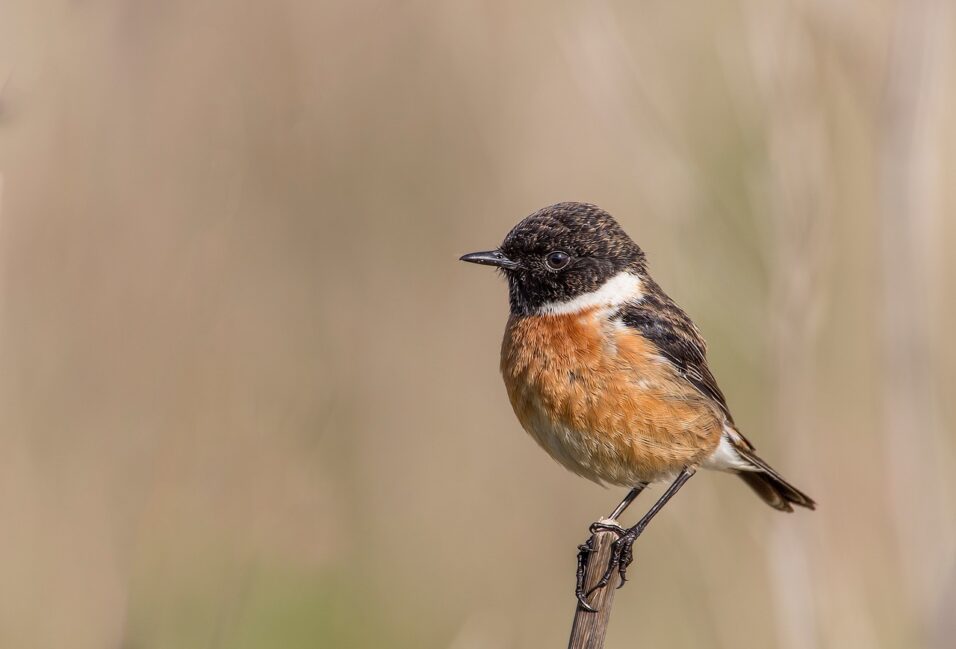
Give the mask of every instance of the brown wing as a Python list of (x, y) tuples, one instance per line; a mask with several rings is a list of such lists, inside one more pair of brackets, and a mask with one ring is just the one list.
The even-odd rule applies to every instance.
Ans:
[(656, 346), (662, 355), (675, 365), (681, 375), (701, 393), (709, 398), (720, 407), (729, 422), (733, 425), (733, 418), (727, 405), (726, 400), (706, 362), (706, 344), (700, 332), (683, 310), (678, 307), (653, 281), (647, 280), (644, 287), (645, 295), (641, 301), (623, 306), (618, 314), (625, 325), (635, 329)]
[(620, 310), (619, 316), (626, 325), (635, 329), (654, 344), (662, 355), (675, 365), (680, 375), (698, 391), (718, 405), (735, 432), (731, 439), (742, 459), (752, 466), (752, 471), (742, 471), (738, 474), (763, 500), (778, 510), (790, 512), (793, 504), (812, 509), (816, 508), (814, 501), (787, 481), (755, 453), (753, 445), (737, 431), (724, 396), (706, 363), (706, 344), (699, 331), (687, 315), (651, 281), (647, 281), (645, 297), (638, 303), (627, 305)]

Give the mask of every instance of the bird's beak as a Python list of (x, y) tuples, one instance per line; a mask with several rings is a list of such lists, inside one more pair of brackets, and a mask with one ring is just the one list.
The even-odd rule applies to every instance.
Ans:
[(463, 255), (459, 260), (482, 265), (488, 265), (508, 269), (517, 267), (518, 264), (508, 258), (499, 250), (492, 250), (494, 251), (476, 252)]

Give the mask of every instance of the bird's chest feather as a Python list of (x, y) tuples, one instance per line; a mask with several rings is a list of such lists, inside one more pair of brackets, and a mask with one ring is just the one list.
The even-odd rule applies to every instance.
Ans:
[(628, 331), (620, 322), (609, 320), (597, 308), (575, 314), (511, 317), (502, 344), (501, 369), (511, 403), (522, 426), (553, 458), (572, 471), (595, 481), (626, 485), (663, 478), (695, 460), (719, 433), (712, 408), (701, 407), (701, 401), (676, 378), (672, 367), (645, 338)]

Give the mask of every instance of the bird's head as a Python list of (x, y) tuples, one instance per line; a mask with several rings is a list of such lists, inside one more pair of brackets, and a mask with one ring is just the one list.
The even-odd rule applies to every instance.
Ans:
[(508, 279), (511, 310), (515, 315), (531, 315), (571, 313), (595, 306), (613, 305), (640, 298), (641, 281), (646, 275), (645, 255), (610, 214), (594, 205), (584, 203), (566, 202), (546, 207), (525, 218), (512, 229), (498, 249), (464, 255), (462, 261), (498, 267)]

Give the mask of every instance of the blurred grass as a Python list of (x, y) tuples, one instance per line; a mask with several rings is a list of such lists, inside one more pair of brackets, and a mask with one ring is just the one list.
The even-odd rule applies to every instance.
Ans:
[(215, 557), (200, 563), (187, 575), (172, 583), (161, 573), (141, 576), (147, 583), (165, 583), (160, 593), (150, 586), (140, 597), (133, 588), (134, 615), (130, 618), (124, 645), (131, 648), (170, 647), (194, 648), (216, 646), (243, 648), (280, 646), (292, 649), (316, 646), (317, 638), (323, 645), (347, 648), (377, 646), (412, 647), (434, 630), (404, 628), (399, 624), (391, 624), (379, 613), (387, 603), (370, 596), (346, 570), (336, 571), (308, 572), (297, 566), (233, 564), (210, 568), (218, 563)]
[(854, 2), (577, 3), (185, 2), (43, 0), (0, 4), (0, 515), (0, 647), (542, 647), (566, 641), (574, 551), (589, 524), (620, 496), (566, 474), (535, 447), (515, 423), (497, 373), (497, 352), (508, 304), (501, 280), (455, 261), (461, 253), (496, 244), (521, 216), (558, 200), (589, 200), (610, 210), (648, 253), (654, 276), (697, 321), (710, 342), (710, 361), (742, 428), (770, 461), (821, 503), (815, 514), (779, 517), (726, 476), (699, 476), (642, 539), (631, 585), (619, 594), (608, 646), (729, 647), (949, 647), (956, 564), (954, 505), (956, 348), (947, 332), (956, 316), (952, 171), (956, 168), (952, 7), (941, 0)]

